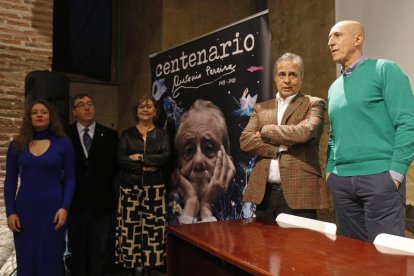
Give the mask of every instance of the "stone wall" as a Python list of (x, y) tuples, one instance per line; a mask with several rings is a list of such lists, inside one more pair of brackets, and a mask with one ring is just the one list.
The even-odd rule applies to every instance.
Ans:
[[(5, 156), (9, 143), (14, 135), (18, 133), (24, 106), (24, 80), (27, 73), (34, 70), (50, 70), (52, 57), (52, 36), (53, 0), (2, 0), (0, 3), (0, 237), (0, 249), (7, 247), (6, 243), (10, 243), (11, 239), (11, 233), (7, 228), (4, 205), (3, 191), (5, 171)], [(3, 261), (0, 255), (0, 268)]]

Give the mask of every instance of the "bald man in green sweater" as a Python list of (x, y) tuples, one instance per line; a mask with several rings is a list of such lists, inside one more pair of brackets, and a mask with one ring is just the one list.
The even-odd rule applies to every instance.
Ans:
[(334, 61), (342, 66), (341, 75), (333, 82), (328, 92), (328, 112), (331, 125), (326, 169), (327, 175), (327, 183), (331, 190), (334, 199), (336, 212), (342, 234), (349, 237), (373, 242), (377, 234), (384, 233), (404, 236), (406, 187), (405, 176), (414, 156), (414, 97), (408, 78), (394, 62), (382, 59), (369, 59), (363, 54), (364, 30), (362, 24), (356, 21), (341, 21), (334, 25), (330, 31), (328, 45)]

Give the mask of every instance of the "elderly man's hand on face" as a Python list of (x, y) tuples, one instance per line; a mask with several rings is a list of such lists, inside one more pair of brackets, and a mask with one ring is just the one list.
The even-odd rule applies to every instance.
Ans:
[(183, 198), (184, 202), (183, 214), (190, 217), (198, 217), (199, 212), (200, 204), (199, 200), (197, 196), (197, 193), (194, 187), (182, 174), (179, 169), (174, 170), (173, 178), (173, 182), (176, 186), (179, 193)]
[(175, 184), (179, 193), (183, 197), (184, 203), (183, 214), (187, 216), (204, 218), (213, 216), (212, 209), (212, 205), (222, 193), (226, 191), (234, 177), (236, 170), (231, 157), (226, 152), (223, 145), (221, 144), (220, 149), (217, 153), (217, 157), (215, 162), (213, 174), (207, 183), (202, 187), (195, 186), (190, 180), (185, 177), (181, 171), (177, 169), (174, 173), (173, 177), (173, 181)]
[(233, 179), (235, 174), (236, 170), (231, 157), (227, 154), (225, 150), (223, 145), (221, 145), (217, 158), (212, 178), (205, 189), (200, 199), (201, 202), (200, 217), (212, 217), (212, 204), (217, 200), (221, 193), (225, 192)]
[[(184, 211), (189, 203), (194, 207), (191, 208), (197, 208), (192, 217), (206, 221), (212, 221), (212, 205), (219, 197), (222, 193), (226, 191), (235, 174), (235, 168), (231, 158), (226, 152), (223, 145), (229, 144), (229, 140), (226, 123), (223, 115), (220, 109), (211, 102), (199, 99), (194, 102), (190, 108), (182, 118), (175, 137), (175, 141), (179, 163), (180, 173), (177, 178), (177, 187), (185, 202)], [(194, 203), (196, 197), (197, 204)]]

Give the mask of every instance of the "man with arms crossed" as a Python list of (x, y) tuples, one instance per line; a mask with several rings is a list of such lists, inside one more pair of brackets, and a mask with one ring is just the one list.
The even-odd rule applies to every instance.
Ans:
[(258, 155), (244, 194), (243, 201), (257, 204), (256, 217), (268, 220), (274, 220), (280, 212), (316, 219), (316, 209), (328, 208), (328, 198), (326, 186), (320, 170), (319, 157), (319, 143), (323, 128), (324, 115), (326, 108), (325, 100), (304, 94), (300, 91), (303, 82), (304, 70), (303, 60), (300, 56), (286, 52), (275, 62), (274, 71), (274, 80), (278, 91), (275, 98), (255, 105), (253, 113), (240, 138), (241, 149), (249, 153)]

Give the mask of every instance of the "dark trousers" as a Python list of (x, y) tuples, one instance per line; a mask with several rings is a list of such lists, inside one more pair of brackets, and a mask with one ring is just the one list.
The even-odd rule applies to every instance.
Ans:
[(103, 276), (114, 260), (114, 228), (115, 220), (114, 213), (110, 213), (99, 216), (93, 214), (89, 212), (84, 212), (82, 213), (71, 213), (69, 217), (68, 234), (68, 250), (71, 254), (68, 261), (68, 265), (71, 272), (70, 276)]
[(266, 189), (264, 197), (262, 201), (256, 208), (256, 218), (268, 221), (275, 221), (276, 218), (280, 213), (284, 213), (303, 217), (307, 218), (316, 219), (316, 209), (291, 209), (286, 202), (283, 192), (279, 184), (267, 183)]
[(395, 185), (389, 172), (387, 171), (382, 173), (363, 176), (339, 176), (332, 174), (329, 177), (327, 183), (333, 195), (335, 205), (335, 209), (341, 234), (351, 238), (373, 242), (376, 236), (381, 233), (386, 233), (395, 235), (404, 236), (405, 220), (405, 209), (406, 187), (405, 180), (400, 185), (398, 189)]

